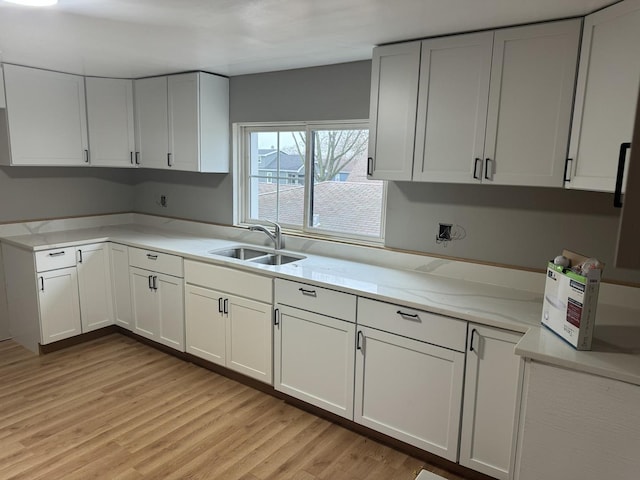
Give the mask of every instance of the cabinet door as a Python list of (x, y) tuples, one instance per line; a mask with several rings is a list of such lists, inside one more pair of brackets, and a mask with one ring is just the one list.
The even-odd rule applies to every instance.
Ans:
[(87, 109), (91, 164), (95, 166), (116, 167), (130, 167), (134, 166), (135, 139), (134, 135), (133, 80), (104, 78), (86, 77)]
[(128, 247), (123, 245), (112, 243), (110, 247), (111, 277), (111, 283), (113, 295), (113, 301), (114, 319), (116, 324), (129, 330), (133, 330), (133, 321), (131, 301), (131, 291), (129, 273), (129, 268)]
[(39, 300), (41, 331), (41, 344), (46, 344), (81, 334), (80, 306), (79, 302), (77, 273), (76, 266), (42, 273), (38, 275)]
[(185, 291), (185, 318), (186, 340), (186, 351), (196, 356), (220, 365), (224, 366), (226, 361), (225, 349), (226, 345), (226, 319), (223, 313), (223, 307), (224, 295), (219, 292), (187, 284)]
[(354, 421), (452, 461), (457, 461), (465, 354), (365, 327), (359, 327), (356, 342), (356, 376)]
[(135, 80), (135, 90), (137, 150), (139, 154), (139, 162), (141, 167), (163, 169), (168, 168), (168, 109), (167, 96), (167, 76)]
[(226, 353), (227, 357), (226, 366), (250, 377), (272, 384), (272, 365), (273, 361), (272, 354), (273, 348), (272, 327), (272, 306), (268, 304), (233, 296), (227, 295), (223, 308), (227, 318), (226, 331)]
[(199, 171), (200, 149), (199, 139), (200, 135), (199, 108), (199, 79), (197, 73), (180, 74), (168, 76), (168, 104), (169, 146), (170, 158), (168, 164), (170, 168), (178, 170)]
[(577, 62), (581, 21), (576, 19), (500, 30), (495, 32), (485, 148), (485, 166), (484, 181), (499, 184), (539, 186), (562, 186), (567, 150)]
[(522, 382), (522, 359), (514, 354), (515, 344), (522, 338), (520, 334), (483, 326), (473, 326), (469, 334), (465, 376), (465, 384), (460, 453), (460, 464), (502, 480), (511, 479), (515, 439), (515, 424), (519, 409), (520, 393)]
[(414, 151), (420, 58), (420, 41), (375, 48), (373, 52), (372, 71), (369, 149), (369, 157), (373, 159), (372, 172), (369, 170), (370, 178), (388, 180), (411, 180)]
[(586, 17), (584, 27), (569, 156), (573, 163), (573, 172), (565, 187), (570, 188), (614, 192), (620, 144), (631, 141), (640, 73), (640, 0), (627, 0)]
[(486, 122), (493, 40), (493, 31), (475, 34), (439, 38), (423, 41), (422, 45), (415, 153), (413, 168), (413, 180), (436, 182), (479, 183), (482, 178)]
[(76, 255), (81, 316), (83, 332), (95, 330), (114, 323), (109, 254), (107, 242), (97, 244), (76, 247)]
[(185, 334), (184, 313), (184, 286), (183, 279), (168, 275), (158, 274), (154, 274), (154, 286), (158, 303), (159, 335), (157, 341), (184, 353), (184, 338)]
[(346, 418), (353, 420), (354, 364), (355, 324), (348, 322), (284, 306), (278, 306), (274, 328), (274, 385), (275, 389)]
[(153, 289), (152, 285), (154, 273), (133, 267), (129, 267), (130, 275), (131, 296), (134, 326), (133, 331), (137, 334), (153, 340), (158, 341), (160, 327), (159, 324), (159, 316), (157, 296), (157, 291)]
[(88, 147), (84, 79), (80, 76), (4, 64), (5, 88), (11, 150), (11, 164), (16, 165), (88, 165)]

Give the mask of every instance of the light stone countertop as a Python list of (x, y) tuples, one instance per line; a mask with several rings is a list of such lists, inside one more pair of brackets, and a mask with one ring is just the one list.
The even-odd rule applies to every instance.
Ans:
[(247, 242), (237, 239), (223, 239), (142, 225), (127, 224), (1, 237), (2, 242), (33, 251), (107, 241), (181, 256), (187, 259), (231, 267), (259, 274), (287, 279), (338, 290), (365, 297), (389, 302), (499, 328), (525, 333), (515, 350), (516, 354), (539, 361), (640, 385), (640, 310), (599, 303), (592, 352), (577, 352), (541, 325), (542, 297), (540, 293), (417, 271), (398, 269), (301, 252), (306, 258), (297, 262), (280, 266), (269, 266), (213, 255), (208, 252)]

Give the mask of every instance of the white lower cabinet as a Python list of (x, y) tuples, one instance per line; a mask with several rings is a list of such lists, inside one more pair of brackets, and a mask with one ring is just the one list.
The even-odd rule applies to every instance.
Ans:
[(130, 280), (132, 295), (132, 305), (134, 325), (133, 331), (140, 335), (180, 351), (184, 351), (183, 279), (135, 267), (130, 267)]
[(131, 290), (129, 272), (129, 264), (128, 247), (120, 244), (110, 243), (111, 281), (113, 299), (114, 323), (128, 330), (133, 330), (131, 299)]
[(82, 332), (78, 291), (77, 271), (76, 266), (38, 273), (40, 321), (41, 329), (41, 344), (46, 344), (78, 335)]
[(520, 340), (521, 334), (484, 326), (470, 325), (466, 366), (461, 440), (460, 447), (460, 464), (501, 480), (513, 479), (513, 468), (516, 422), (519, 409), (523, 369), (523, 360), (514, 353), (515, 344)]
[(185, 261), (186, 300), (185, 311), (186, 339), (186, 351), (194, 355), (269, 384), (273, 383), (272, 289), (272, 279), (261, 276), (200, 262)]
[(355, 324), (350, 322), (286, 306), (277, 305), (276, 322), (274, 329), (274, 365), (275, 371), (274, 386), (277, 390), (349, 419), (353, 419), (354, 363)]
[(82, 332), (84, 333), (101, 328), (114, 323), (113, 310), (111, 276), (108, 243), (102, 243), (86, 245), (76, 248), (76, 254), (79, 296), (82, 325)]
[(457, 461), (465, 358), (464, 352), (467, 327), (466, 322), (392, 304), (360, 298), (358, 302), (358, 326), (356, 340), (355, 404), (354, 421), (452, 461)]

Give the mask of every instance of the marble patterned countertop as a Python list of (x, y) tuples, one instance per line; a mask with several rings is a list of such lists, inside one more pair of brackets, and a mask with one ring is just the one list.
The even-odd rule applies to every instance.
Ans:
[[(187, 259), (206, 262), (339, 290), (361, 296), (389, 302), (486, 325), (525, 333), (514, 352), (527, 358), (640, 385), (640, 310), (635, 304), (631, 307), (599, 302), (593, 350), (589, 352), (577, 352), (541, 325), (542, 293), (531, 289), (519, 289), (463, 278), (457, 278), (425, 272), (424, 265), (413, 268), (377, 265), (324, 255), (315, 254), (312, 248), (296, 248), (294, 253), (305, 255), (303, 260), (280, 266), (261, 265), (211, 254), (209, 252), (240, 244), (251, 244), (241, 235), (218, 238), (196, 233), (137, 224), (124, 224), (89, 228), (5, 236), (1, 238), (2, 242), (33, 251), (109, 241), (181, 256)], [(627, 292), (626, 297), (634, 296), (635, 292)], [(521, 285), (530, 286), (531, 282), (524, 281)]]

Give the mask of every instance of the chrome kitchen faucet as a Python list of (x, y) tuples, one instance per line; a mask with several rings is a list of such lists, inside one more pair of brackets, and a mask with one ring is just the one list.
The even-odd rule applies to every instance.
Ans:
[(281, 226), (277, 223), (266, 220), (264, 221), (274, 226), (274, 231), (272, 234), (265, 226), (257, 224), (249, 226), (249, 231), (260, 231), (266, 234), (274, 243), (274, 248), (277, 250), (281, 249), (283, 246), (281, 230)]

